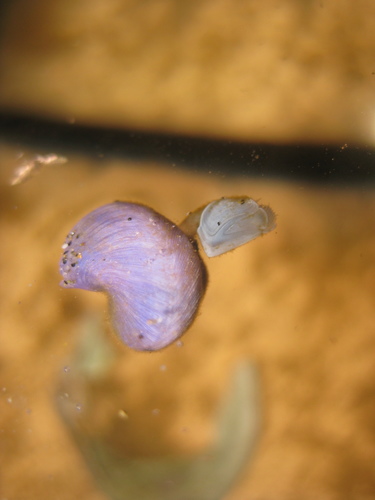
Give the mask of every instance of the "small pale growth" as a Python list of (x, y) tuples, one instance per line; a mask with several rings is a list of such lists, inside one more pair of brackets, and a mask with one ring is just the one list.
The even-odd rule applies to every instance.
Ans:
[(129, 417), (127, 413), (122, 409), (118, 410), (118, 417), (123, 420), (127, 420)]

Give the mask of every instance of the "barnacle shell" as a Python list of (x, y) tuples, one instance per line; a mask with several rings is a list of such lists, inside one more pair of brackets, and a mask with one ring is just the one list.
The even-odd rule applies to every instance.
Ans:
[(148, 207), (134, 203), (116, 202), (98, 208), (81, 219), (69, 233), (63, 246), (64, 252), (60, 262), (60, 272), (63, 278), (61, 285), (66, 288), (77, 288), (106, 293), (109, 298), (111, 319), (115, 330), (125, 344), (137, 350), (153, 351), (165, 347), (182, 335), (192, 322), (205, 291), (207, 279), (205, 267), (197, 251), (194, 241), (169, 220)]
[(267, 206), (260, 205), (252, 199), (247, 197), (232, 197), (230, 198), (224, 198), (209, 203), (202, 211), (199, 221), (197, 232), (205, 252), (210, 257), (218, 256), (250, 241), (272, 230), (276, 227), (275, 220), (275, 215), (271, 208)]

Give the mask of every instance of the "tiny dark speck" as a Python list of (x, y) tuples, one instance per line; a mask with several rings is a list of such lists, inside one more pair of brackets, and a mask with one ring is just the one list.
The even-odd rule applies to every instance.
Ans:
[(219, 222), (218, 220), (217, 225), (220, 226), (221, 224), (220, 220)]
[(132, 219), (132, 217), (128, 217), (128, 219), (126, 220), (131, 221)]
[(145, 337), (141, 334), (139, 334), (138, 338), (141, 340)]
[(71, 266), (71, 267), (75, 267), (76, 263), (72, 263)]

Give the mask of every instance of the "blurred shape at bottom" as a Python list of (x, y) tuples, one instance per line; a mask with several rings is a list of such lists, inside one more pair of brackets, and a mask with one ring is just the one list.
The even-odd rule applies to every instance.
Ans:
[[(217, 411), (217, 422), (214, 442), (206, 449), (193, 456), (164, 456), (149, 458), (127, 456), (127, 449), (120, 453), (111, 446), (102, 435), (94, 435), (89, 430), (94, 407), (92, 399), (96, 393), (89, 389), (93, 381), (97, 382), (109, 372), (117, 357), (109, 339), (101, 330), (98, 322), (90, 320), (86, 324), (73, 358), (64, 368), (56, 398), (58, 410), (100, 488), (112, 500), (220, 500), (233, 484), (254, 453), (260, 430), (259, 380), (255, 366), (249, 362), (239, 362), (235, 368), (227, 393)], [(124, 410), (119, 410), (118, 416), (126, 420), (128, 416)]]

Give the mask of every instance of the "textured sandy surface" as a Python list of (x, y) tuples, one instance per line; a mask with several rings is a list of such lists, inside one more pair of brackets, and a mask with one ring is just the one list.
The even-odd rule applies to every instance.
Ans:
[[(278, 214), (278, 230), (228, 255), (207, 262), (211, 280), (199, 317), (183, 338), (183, 347), (174, 345), (157, 354), (135, 353), (117, 343), (108, 331), (120, 361), (114, 384), (97, 390), (109, 402), (113, 393), (121, 397), (129, 419), (116, 422), (118, 407), (114, 406), (112, 441), (132, 455), (157, 455), (161, 453), (192, 453), (204, 447), (212, 437), (212, 415), (238, 360), (247, 359), (255, 361), (260, 369), (264, 420), (264, 428), (254, 460), (226, 498), (230, 500), (360, 500), (375, 498), (375, 398), (374, 260), (375, 256), (374, 216), (375, 206), (373, 190), (319, 187), (291, 183), (197, 174), (153, 164), (141, 165), (109, 160), (96, 165), (81, 157), (71, 157), (66, 165), (47, 168), (29, 182), (11, 188), (8, 183), (16, 151), (2, 147), (1, 154), (0, 339), (0, 498), (11, 500), (103, 499), (56, 411), (54, 397), (78, 338), (84, 314), (95, 311), (106, 325), (106, 303), (103, 297), (93, 293), (59, 289), (58, 261), (64, 236), (76, 220), (96, 206), (117, 199), (144, 202), (175, 221), (181, 220), (186, 212), (222, 195), (248, 194), (271, 205)], [(93, 424), (100, 426), (100, 412), (93, 416)], [(161, 410), (155, 419), (154, 408)]]
[(372, 0), (293, 0), (283, 1), (203, 0), (197, 1), (155, 0), (151, 2), (128, 0), (85, 0), (78, 2), (38, 0), (32, 2), (19, 0), (9, 3), (9, 10), (4, 12), (0, 52), (0, 107), (56, 117), (60, 120), (223, 137), (251, 140), (280, 141), (346, 142), (350, 140), (365, 143), (374, 142), (374, 65), (375, 37), (373, 27), (375, 5)]

